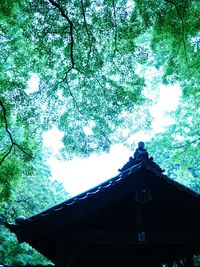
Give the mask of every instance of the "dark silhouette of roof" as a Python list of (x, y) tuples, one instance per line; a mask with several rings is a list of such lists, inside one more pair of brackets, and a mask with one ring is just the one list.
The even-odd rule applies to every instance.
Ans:
[[(55, 206), (35, 215), (28, 218), (20, 217), (16, 219), (16, 225), (25, 225), (40, 219), (46, 217), (58, 214), (61, 212), (69, 210), (76, 206), (81, 204), (81, 202), (84, 202), (89, 199), (92, 201), (92, 198), (98, 195), (98, 194), (102, 194), (105, 190), (113, 190), (111, 189), (117, 185), (115, 184), (123, 183), (123, 181), (127, 179), (130, 175), (136, 172), (141, 169), (145, 169), (153, 173), (162, 180), (169, 184), (173, 186), (178, 190), (190, 195), (195, 198), (200, 199), (200, 195), (194, 191), (183, 185), (177, 182), (163, 174), (164, 170), (162, 169), (154, 162), (153, 157), (148, 158), (148, 154), (144, 148), (145, 147), (140, 144), (144, 142), (139, 142), (139, 147), (134, 154), (134, 158), (130, 157), (128, 162), (119, 170), (120, 174), (100, 184), (89, 190), (67, 200)], [(138, 157), (138, 150), (142, 151), (139, 159)], [(12, 228), (11, 224), (9, 224), (9, 227)]]
[[(151, 253), (157, 253), (157, 249), (153, 244), (159, 240), (162, 244), (167, 244), (176, 238), (180, 241), (192, 244), (192, 253), (200, 252), (200, 234), (199, 230), (200, 220), (200, 195), (166, 176), (163, 171), (148, 154), (144, 147), (144, 143), (140, 142), (134, 154), (124, 166), (119, 171), (120, 173), (116, 176), (79, 195), (65, 201), (49, 209), (28, 218), (18, 217), (15, 224), (8, 223), (7, 227), (16, 234), (20, 242), (26, 241), (55, 263), (55, 243), (58, 238), (66, 240), (64, 244), (71, 240), (68, 248), (70, 258), (71, 247), (76, 247), (76, 242), (83, 242), (78, 240), (94, 238), (98, 240), (102, 238), (99, 233), (102, 232), (103, 238), (109, 239), (112, 234), (108, 235), (104, 234), (105, 229), (109, 231), (118, 229), (115, 235), (123, 235), (123, 240), (128, 240), (126, 245), (134, 241), (134, 247), (137, 251), (138, 242), (145, 240), (145, 233), (141, 230), (143, 226), (134, 221), (137, 216), (138, 209), (142, 208), (145, 215), (145, 228), (149, 235)], [(126, 229), (131, 230), (131, 233), (139, 231), (139, 241), (133, 238), (130, 242), (130, 234), (122, 233), (120, 231)], [(162, 237), (154, 233), (157, 230), (162, 232)], [(174, 235), (177, 230), (183, 231)], [(177, 248), (179, 254), (182, 248)], [(95, 228), (95, 233), (91, 233)], [(193, 231), (189, 235), (188, 231)], [(165, 249), (160, 252), (162, 254)]]

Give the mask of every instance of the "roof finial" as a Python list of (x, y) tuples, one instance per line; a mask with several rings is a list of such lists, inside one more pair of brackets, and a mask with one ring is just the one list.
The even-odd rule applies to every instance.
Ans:
[(136, 149), (134, 154), (134, 158), (133, 160), (137, 161), (135, 162), (140, 162), (146, 160), (150, 159), (149, 158), (148, 153), (144, 147), (144, 142), (140, 141), (138, 144), (138, 148)]
[(120, 172), (124, 171), (137, 164), (141, 162), (146, 161), (149, 159), (148, 153), (144, 147), (144, 142), (140, 141), (138, 144), (138, 147), (135, 151), (133, 157), (130, 157), (128, 162), (120, 169), (119, 170)]
[(153, 157), (149, 157), (148, 153), (144, 147), (144, 142), (140, 141), (138, 144), (138, 148), (135, 151), (133, 157), (130, 157), (128, 162), (120, 169), (118, 171), (122, 172), (125, 171), (130, 168), (134, 166), (136, 166), (141, 163), (144, 165), (148, 166), (148, 168), (154, 169), (154, 170), (162, 173), (165, 170), (163, 170), (153, 161)]

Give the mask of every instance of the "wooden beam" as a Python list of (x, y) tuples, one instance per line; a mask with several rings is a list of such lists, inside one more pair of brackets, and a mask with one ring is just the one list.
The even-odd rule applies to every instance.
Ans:
[[(104, 243), (114, 243), (112, 242), (121, 243), (138, 243), (138, 236), (139, 232), (130, 230), (80, 230), (80, 231), (76, 230), (72, 231), (66, 235), (66, 241), (76, 243), (80, 241), (82, 242), (85, 241), (99, 243), (103, 242)], [(173, 243), (182, 243), (186, 244), (189, 243), (197, 245), (200, 247), (200, 232), (186, 231), (145, 231), (145, 239), (146, 243)]]

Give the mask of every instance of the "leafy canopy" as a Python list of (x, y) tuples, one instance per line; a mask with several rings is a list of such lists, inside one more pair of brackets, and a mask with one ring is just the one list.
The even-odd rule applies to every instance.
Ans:
[[(144, 96), (145, 77), (138, 75), (138, 68), (148, 68), (154, 65), (162, 75), (162, 82), (166, 84), (180, 83), (183, 93), (181, 105), (174, 117), (180, 119), (169, 131), (170, 135), (175, 127), (176, 139), (172, 135), (169, 142), (175, 150), (173, 139), (176, 143), (189, 142), (188, 148), (196, 148), (199, 143), (199, 126), (198, 122), (191, 127), (183, 125), (196, 118), (199, 102), (199, 41), (198, 6), (196, 1), (161, 0), (157, 1), (121, 0), (44, 0), (6, 0), (0, 2), (0, 37), (1, 41), (0, 64), (0, 133), (1, 137), (0, 164), (1, 171), (0, 188), (1, 199), (6, 199), (9, 195), (10, 189), (21, 174), (24, 165), (28, 163), (38, 152), (38, 147), (41, 147), (43, 132), (55, 125), (66, 134), (63, 139), (65, 147), (63, 154), (69, 158), (75, 155), (86, 156), (94, 152), (108, 151), (111, 144), (118, 142), (127, 143), (127, 138), (139, 129), (150, 130), (151, 116), (149, 110), (151, 104)], [(32, 91), (28, 90), (28, 82), (34, 74), (39, 80), (39, 87)], [(123, 131), (118, 131), (119, 127), (123, 129), (128, 129), (128, 136), (124, 136)], [(88, 126), (91, 130), (91, 134), (87, 134), (85, 130)], [(192, 109), (186, 103), (188, 98), (192, 104)], [(161, 135), (158, 140), (166, 139), (166, 135)], [(12, 173), (5, 178), (12, 165)], [(156, 93), (153, 89), (152, 83), (152, 94)], [(184, 117), (180, 114), (184, 110)], [(189, 127), (189, 132), (185, 131)]]
[[(160, 83), (169, 85), (179, 83), (182, 89), (182, 95), (179, 107), (171, 114), (175, 121), (166, 131), (155, 136), (148, 145), (150, 154), (156, 154), (156, 162), (168, 167), (168, 173), (174, 177), (182, 177), (180, 181), (199, 191), (199, 142), (200, 138), (199, 121), (199, 77), (200, 73), (199, 44), (200, 38), (197, 1), (181, 0), (56, 0), (0, 0), (0, 200), (2, 209), (0, 213), (1, 222), (8, 218), (12, 220), (19, 215), (28, 216), (60, 201), (64, 194), (63, 189), (50, 183), (44, 159), (49, 154), (43, 152), (42, 134), (54, 125), (64, 132), (63, 142), (66, 147), (62, 150), (64, 157), (87, 156), (94, 152), (108, 151), (111, 144), (120, 142), (127, 145), (130, 136), (142, 129), (148, 133), (151, 129), (151, 116), (150, 109), (153, 103), (145, 97), (143, 90), (150, 81), (151, 94), (157, 96)], [(1, 261), (8, 264), (45, 263), (39, 254), (35, 254), (26, 247), (19, 247), (13, 237), (1, 226), (0, 241)], [(149, 82), (141, 72), (153, 67), (157, 68), (157, 73)], [(34, 76), (40, 82), (31, 88), (30, 83)], [(57, 194), (58, 187), (61, 195)]]
[(20, 180), (17, 187), (11, 187), (12, 195), (10, 199), (1, 203), (0, 212), (0, 263), (8, 265), (24, 265), (29, 264), (33, 265), (42, 264), (44, 265), (49, 264), (49, 261), (36, 251), (31, 248), (27, 243), (19, 244), (15, 235), (10, 233), (10, 231), (3, 225), (7, 221), (15, 223), (15, 219), (22, 216), (27, 218), (52, 206), (65, 200), (68, 196), (62, 185), (56, 181), (50, 181), (50, 171), (44, 162), (39, 158), (28, 164), (34, 166), (26, 166)]

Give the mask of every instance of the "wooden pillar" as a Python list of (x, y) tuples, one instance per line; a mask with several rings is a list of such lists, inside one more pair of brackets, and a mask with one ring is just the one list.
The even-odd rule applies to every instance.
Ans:
[(173, 260), (169, 260), (167, 263), (168, 267), (173, 267)]
[(191, 255), (187, 256), (186, 257), (186, 262), (185, 266), (188, 267), (193, 267), (194, 266), (193, 261), (193, 256)]
[(136, 208), (135, 219), (135, 227), (138, 234), (138, 241), (141, 242), (145, 242), (146, 240), (144, 226), (144, 217), (142, 205), (138, 205)]
[(184, 267), (184, 264), (182, 259), (179, 259), (175, 261), (175, 264), (179, 267)]
[(87, 248), (89, 246), (85, 244), (83, 245), (82, 245), (76, 249), (70, 258), (66, 265), (66, 267), (75, 267), (78, 261), (79, 259), (80, 261), (81, 253), (82, 255)]
[(56, 243), (56, 259), (55, 266), (58, 267), (66, 267), (66, 258), (65, 243), (62, 241), (60, 241)]

